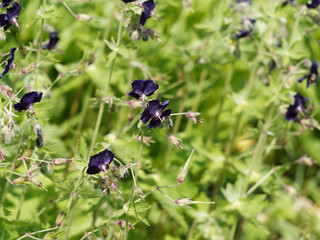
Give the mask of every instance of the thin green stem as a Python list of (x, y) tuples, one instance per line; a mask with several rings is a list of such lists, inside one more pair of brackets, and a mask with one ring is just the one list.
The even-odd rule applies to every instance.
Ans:
[[(207, 71), (206, 69), (202, 69), (197, 87), (197, 89), (194, 102), (193, 101), (192, 112), (196, 112), (198, 108), (201, 98), (201, 94), (203, 89), (203, 85), (206, 79), (207, 75)], [(193, 124), (192, 121), (189, 121), (186, 128), (187, 131), (191, 129)]]
[(21, 196), (20, 195), (20, 200), (17, 213), (16, 218), (17, 221), (19, 219), (22, 207), (26, 192), (27, 186), (28, 185), (24, 185), (23, 188), (23, 190)]
[(224, 86), (222, 95), (220, 99), (218, 110), (214, 118), (212, 128), (206, 142), (207, 145), (211, 143), (213, 141), (216, 134), (216, 131), (220, 115), (222, 111), (226, 97), (230, 87), (230, 85), (234, 70), (234, 66), (233, 63), (231, 63), (228, 68), (228, 72)]
[[(36, 65), (37, 67), (39, 65), (41, 57), (42, 49), (43, 35), (44, 23), (44, 19), (41, 14), (40, 29), (40, 34), (37, 47), (37, 54)], [(38, 67), (36, 68), (35, 77), (35, 85), (37, 88), (38, 83), (39, 69)], [(42, 7), (42, 14), (45, 10), (46, 6), (46, 0), (43, 0)]]

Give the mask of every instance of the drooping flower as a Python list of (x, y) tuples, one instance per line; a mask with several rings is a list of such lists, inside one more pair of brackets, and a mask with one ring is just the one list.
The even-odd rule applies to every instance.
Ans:
[(87, 171), (85, 172), (88, 174), (93, 175), (91, 174), (96, 174), (100, 172), (105, 168), (106, 170), (109, 166), (114, 157), (114, 154), (110, 151), (107, 148), (99, 153), (90, 157), (90, 159)]
[(294, 100), (295, 98), (294, 104), (289, 106), (286, 113), (286, 117), (287, 121), (296, 120), (298, 116), (298, 114), (304, 110), (305, 109), (306, 101), (309, 99), (304, 97), (299, 93), (298, 93), (294, 96)]
[(298, 80), (298, 82), (302, 82), (305, 79), (307, 79), (307, 89), (311, 83), (315, 83), (317, 81), (318, 77), (318, 61), (315, 61), (311, 66), (309, 74), (304, 76)]
[(21, 112), (23, 110), (28, 110), (34, 103), (39, 102), (40, 102), (43, 94), (42, 92), (39, 93), (35, 91), (27, 93), (21, 98), (21, 99), (19, 103), (14, 104), (14, 109), (17, 111)]
[(141, 14), (139, 22), (140, 25), (145, 25), (147, 19), (151, 17), (150, 16), (157, 3), (152, 0), (149, 0), (147, 1), (142, 4), (144, 9), (144, 10)]
[(234, 39), (238, 39), (251, 35), (249, 34), (253, 31), (255, 22), (256, 20), (248, 18), (249, 19), (245, 19), (242, 24), (243, 24), (244, 29), (240, 30), (239, 33), (235, 34), (233, 37)]
[(10, 56), (7, 60), (7, 62), (4, 68), (4, 70), (0, 77), (0, 79), (6, 74), (8, 73), (14, 60), (14, 53), (16, 49), (17, 48), (12, 48), (10, 51)]
[(311, 0), (313, 1), (309, 4), (310, 3), (306, 3), (306, 6), (309, 8), (313, 8), (311, 9), (317, 8), (320, 4), (320, 0)]
[(129, 95), (137, 99), (139, 99), (141, 98), (143, 102), (146, 100), (146, 96), (151, 96), (159, 87), (159, 85), (154, 83), (153, 80), (144, 80), (136, 79), (138, 80), (134, 80), (131, 85), (132, 85), (132, 91), (127, 93)]
[(148, 127), (149, 128), (155, 128), (159, 126), (160, 126), (161, 123), (164, 117), (169, 117), (172, 111), (171, 109), (166, 109), (168, 110), (163, 111), (168, 105), (169, 104), (169, 100), (166, 101), (162, 103), (161, 104), (159, 99), (155, 100), (153, 100), (149, 102), (147, 107), (146, 108), (142, 113), (140, 118), (142, 122), (146, 124), (150, 119), (150, 121)]
[(0, 7), (3, 8), (7, 8), (5, 7), (9, 6), (12, 1), (13, 0), (2, 0), (2, 3)]
[(53, 32), (51, 33), (50, 34), (49, 38), (49, 42), (48, 44), (44, 44), (42, 47), (42, 49), (50, 49), (55, 48), (58, 41), (59, 41), (58, 32)]
[(19, 26), (17, 22), (19, 16), (22, 9), (22, 7), (16, 2), (14, 2), (11, 8), (7, 8), (7, 13), (5, 14), (1, 14), (0, 17), (0, 27), (4, 27), (4, 31), (5, 31), (12, 26), (12, 24)]

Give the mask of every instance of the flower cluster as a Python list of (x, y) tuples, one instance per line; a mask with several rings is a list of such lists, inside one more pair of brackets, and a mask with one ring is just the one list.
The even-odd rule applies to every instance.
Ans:
[[(164, 120), (169, 117), (172, 112), (172, 109), (164, 110), (169, 104), (169, 100), (165, 101), (166, 102), (161, 103), (160, 99), (152, 100), (147, 103), (147, 107), (144, 110), (141, 115), (140, 120), (145, 124), (149, 122), (148, 128), (154, 128), (159, 127)], [(127, 93), (129, 95), (137, 99), (141, 99), (143, 104), (147, 101), (147, 96), (153, 95), (155, 91), (159, 88), (159, 85), (154, 83), (152, 80), (142, 80), (138, 79), (133, 81), (132, 86), (132, 91)]]

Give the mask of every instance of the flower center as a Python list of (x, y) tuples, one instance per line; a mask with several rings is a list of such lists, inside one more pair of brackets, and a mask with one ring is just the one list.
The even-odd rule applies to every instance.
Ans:
[(160, 118), (162, 114), (161, 111), (156, 111), (154, 115), (156, 118)]

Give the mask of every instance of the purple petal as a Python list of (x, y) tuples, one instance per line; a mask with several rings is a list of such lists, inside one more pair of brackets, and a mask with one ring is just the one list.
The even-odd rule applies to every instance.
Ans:
[(140, 119), (145, 125), (153, 116), (153, 114), (150, 114), (149, 110), (147, 107), (142, 113)]
[(159, 85), (154, 83), (152, 80), (145, 80), (143, 86), (143, 90), (142, 92), (147, 96), (151, 96), (159, 87)]
[(163, 111), (161, 116), (163, 117), (167, 117), (171, 115), (172, 111), (171, 109), (166, 109), (168, 110)]
[(155, 128), (159, 126), (160, 126), (161, 122), (162, 121), (158, 118), (152, 118), (148, 126), (146, 127), (151, 128)]

